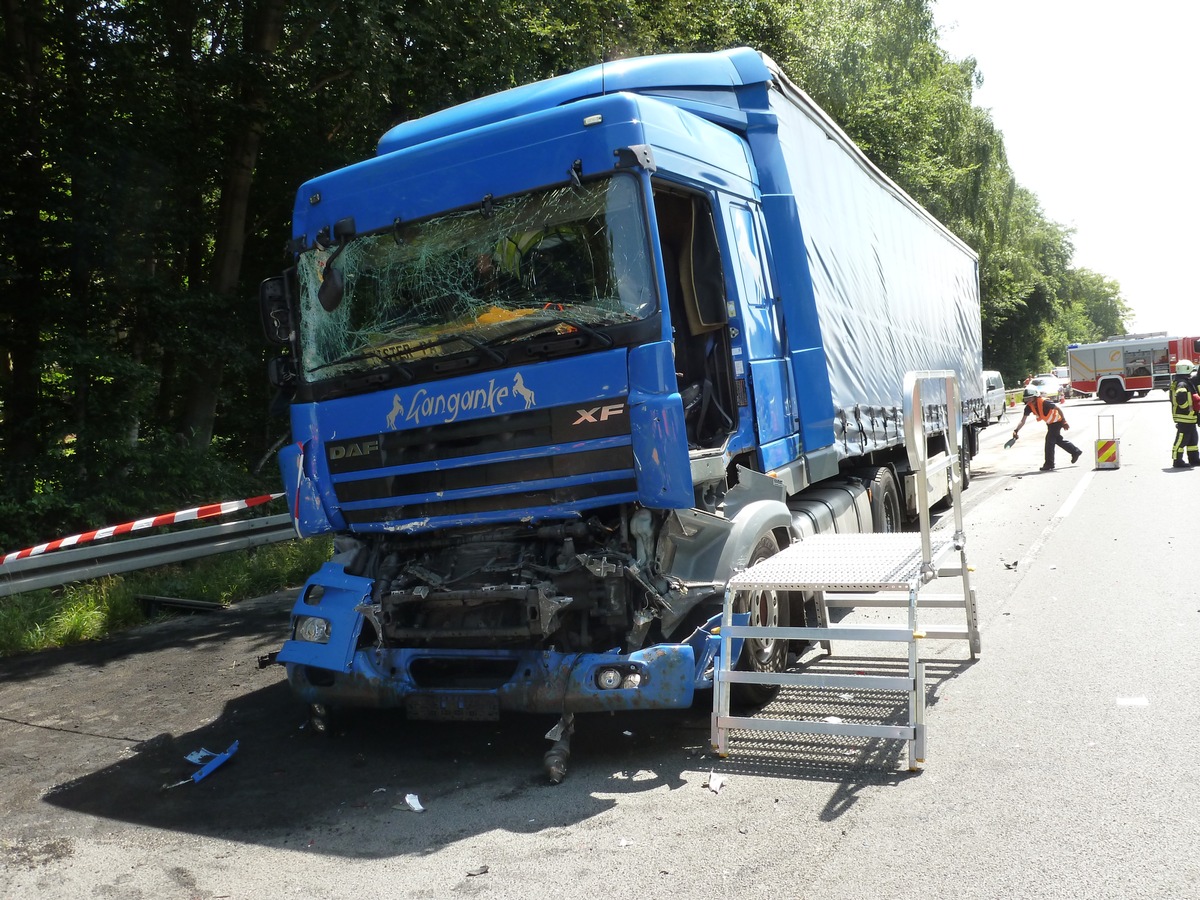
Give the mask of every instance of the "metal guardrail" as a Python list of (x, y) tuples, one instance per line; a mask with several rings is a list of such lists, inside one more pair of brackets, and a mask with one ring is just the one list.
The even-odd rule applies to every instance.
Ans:
[(95, 578), (280, 542), (296, 537), (291, 514), (284, 514), (219, 524), (185, 531), (118, 541), (107, 544), (93, 544), (13, 561), (0, 566), (0, 597)]

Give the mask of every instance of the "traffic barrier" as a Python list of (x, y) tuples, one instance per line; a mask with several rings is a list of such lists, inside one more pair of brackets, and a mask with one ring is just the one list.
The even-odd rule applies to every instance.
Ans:
[(18, 551), (9, 553), (0, 560), (0, 565), (53, 551), (143, 530), (191, 521), (222, 516), (238, 511), (261, 505), (282, 497), (281, 492), (244, 499), (211, 504), (180, 511), (159, 515), (58, 539)]

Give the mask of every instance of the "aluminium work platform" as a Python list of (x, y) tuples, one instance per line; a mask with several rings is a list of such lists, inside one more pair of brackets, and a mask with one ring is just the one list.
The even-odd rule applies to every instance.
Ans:
[[(731, 578), (727, 586), (721, 630), (721, 651), (715, 678), (712, 745), (720, 756), (728, 755), (730, 730), (767, 731), (907, 740), (910, 770), (925, 759), (925, 699), (924, 666), (918, 651), (919, 641), (927, 639), (966, 639), (972, 660), (981, 652), (974, 595), (970, 582), (962, 523), (956, 415), (947, 429), (949, 453), (932, 467), (927, 462), (923, 427), (920, 442), (916, 441), (917, 411), (921, 411), (921, 383), (940, 380), (945, 382), (946, 410), (958, 410), (958, 391), (952, 372), (910, 373), (906, 379), (905, 424), (911, 467), (916, 475), (920, 532), (869, 534), (818, 534), (793, 544)], [(871, 724), (830, 717), (820, 720), (731, 715), (731, 686), (736, 682), (809, 688), (832, 693), (850, 691), (904, 691), (908, 693), (907, 724)], [(733, 639), (816, 640), (831, 655), (833, 641), (892, 643), (905, 646), (907, 669), (905, 676), (796, 672), (757, 672), (733, 670), (731, 656)], [(819, 624), (815, 627), (733, 625), (735, 598), (739, 593), (761, 591), (812, 592)], [(955, 529), (952, 533), (932, 532), (928, 503), (928, 477), (941, 471), (949, 473)], [(908, 611), (904, 624), (830, 624), (829, 609), (857, 607), (898, 608)], [(920, 608), (963, 608), (965, 628), (921, 627), (918, 618)], [(940, 578), (961, 578), (961, 595), (920, 596), (924, 586)]]

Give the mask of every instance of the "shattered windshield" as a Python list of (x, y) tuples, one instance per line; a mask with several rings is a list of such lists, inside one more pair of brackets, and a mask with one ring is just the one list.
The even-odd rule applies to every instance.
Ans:
[[(498, 350), (511, 341), (562, 334), (600, 335), (604, 326), (641, 320), (656, 311), (647, 229), (637, 179), (623, 174), (599, 181), (509, 198), (485, 208), (459, 212), (355, 238), (341, 248), (317, 246), (301, 254), (297, 267), (300, 289), (302, 363), (305, 376), (312, 380), (481, 349), (501, 360)], [(329, 265), (341, 273), (344, 289), (339, 303), (328, 312), (317, 295)]]

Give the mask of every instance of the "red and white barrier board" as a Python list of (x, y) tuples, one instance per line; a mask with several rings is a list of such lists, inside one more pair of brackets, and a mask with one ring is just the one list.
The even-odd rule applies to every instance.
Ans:
[(24, 558), (147, 529), (185, 522), (221, 516), (264, 504), (283, 496), (281, 492), (241, 500), (221, 502), (141, 519), (59, 539), (7, 554), (0, 561), (0, 565)]

